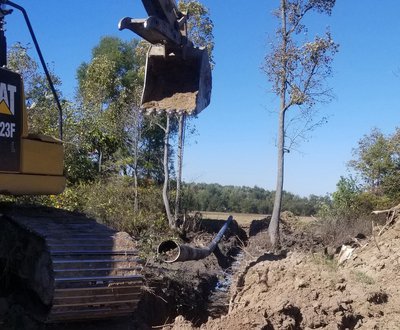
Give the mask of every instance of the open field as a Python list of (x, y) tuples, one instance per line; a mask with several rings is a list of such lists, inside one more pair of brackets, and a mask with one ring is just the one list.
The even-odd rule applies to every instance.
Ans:
[[(253, 220), (260, 220), (266, 218), (271, 215), (263, 214), (241, 213), (217, 212), (203, 211), (201, 212), (203, 219), (220, 220), (226, 220), (231, 214), (236, 221), (237, 221), (239, 225), (246, 227), (250, 225)], [(315, 217), (297, 216), (295, 217), (299, 222), (299, 224), (305, 225), (313, 222), (317, 220)]]
[(236, 220), (240, 226), (249, 226), (252, 221), (255, 220), (265, 219), (268, 215), (264, 214), (259, 214), (241, 213), (213, 212), (203, 211), (201, 212), (203, 219), (221, 220), (225, 220), (230, 216), (228, 215), (232, 215), (235, 221)]

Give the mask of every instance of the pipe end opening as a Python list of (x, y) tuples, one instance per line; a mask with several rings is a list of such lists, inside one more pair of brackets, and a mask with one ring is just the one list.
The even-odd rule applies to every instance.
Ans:
[(163, 242), (158, 246), (158, 255), (159, 257), (163, 262), (170, 263), (177, 261), (180, 255), (180, 249), (179, 244), (172, 240), (168, 240)]

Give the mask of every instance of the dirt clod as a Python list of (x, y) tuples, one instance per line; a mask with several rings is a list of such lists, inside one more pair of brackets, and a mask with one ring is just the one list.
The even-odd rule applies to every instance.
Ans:
[(373, 292), (375, 293), (370, 293), (367, 298), (367, 301), (373, 304), (383, 304), (388, 302), (388, 295), (384, 292)]

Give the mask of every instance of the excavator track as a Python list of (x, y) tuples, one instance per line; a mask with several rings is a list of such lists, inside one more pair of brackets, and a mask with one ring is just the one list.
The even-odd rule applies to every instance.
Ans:
[[(11, 233), (7, 243), (16, 256), (10, 255), (11, 259), (7, 261), (14, 276), (19, 276), (30, 289), (34, 291), (47, 308), (46, 323), (119, 317), (133, 313), (140, 299), (143, 282), (142, 269), (135, 243), (127, 233), (115, 231), (83, 215), (60, 210), (39, 208), (22, 208), (3, 212), (0, 222)], [(0, 254), (0, 259), (7, 257)]]

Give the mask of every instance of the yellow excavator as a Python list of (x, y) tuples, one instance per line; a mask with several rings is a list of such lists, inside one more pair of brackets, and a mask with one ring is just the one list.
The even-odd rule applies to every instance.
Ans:
[[(0, 207), (0, 281), (10, 283), (6, 291), (12, 291), (14, 287), (30, 293), (23, 297), (34, 317), (45, 322), (59, 322), (118, 317), (132, 314), (140, 298), (143, 277), (141, 273), (142, 268), (135, 242), (128, 234), (115, 231), (83, 215), (55, 209), (26, 206), (7, 205)], [(62, 193), (66, 183), (64, 172), (64, 155), (62, 137), (62, 109), (27, 14), (23, 7), (11, 1), (0, 0), (0, 194), (15, 195), (49, 195)], [(178, 11), (174, 0), (142, 0), (150, 17), (142, 21), (124, 17), (119, 24), (120, 29), (130, 29), (142, 36), (152, 44), (147, 57), (145, 85), (142, 100), (142, 108), (150, 112), (157, 111), (198, 113), (209, 104), (211, 91), (211, 72), (207, 52), (194, 46), (186, 36), (186, 15)], [(23, 82), (20, 74), (7, 69), (7, 49), (4, 25), (6, 16), (12, 13), (13, 9), (20, 11), (24, 17), (59, 110), (59, 138), (29, 133)]]
[[(3, 283), (1, 288), (37, 320), (45, 322), (56, 322), (117, 317), (131, 314), (136, 307), (140, 297), (143, 278), (136, 244), (128, 234), (115, 231), (83, 215), (61, 210), (28, 206), (2, 205), (0, 211), (0, 279)], [(26, 12), (22, 7), (10, 1), (1, 1), (0, 16), (0, 193), (10, 195), (43, 195), (60, 194), (64, 190), (66, 181), (64, 173), (64, 155), (62, 139), (62, 113), (59, 101)], [(4, 30), (4, 18), (12, 12), (8, 7), (20, 10), (23, 14), (59, 109), (60, 138), (29, 133), (23, 83), (20, 74), (7, 69), (6, 40)]]
[[(63, 146), (61, 140), (49, 136), (28, 134), (27, 116), (24, 95), (23, 83), (20, 75), (7, 69), (6, 39), (4, 33), (4, 18), (6, 14), (10, 14), (11, 10), (6, 10), (3, 4), (0, 15), (0, 97), (0, 193), (14, 195), (37, 194), (60, 194), (65, 188), (65, 178), (63, 174)], [(6, 1), (5, 4), (15, 5)], [(46, 74), (50, 78), (46, 67)], [(16, 9), (20, 7), (15, 4)]]

